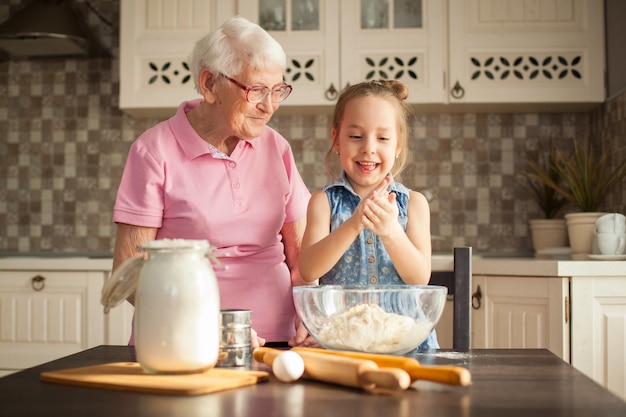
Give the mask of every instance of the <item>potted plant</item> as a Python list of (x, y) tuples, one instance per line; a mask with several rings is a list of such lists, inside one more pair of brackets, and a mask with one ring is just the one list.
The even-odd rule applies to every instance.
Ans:
[(592, 253), (592, 244), (595, 227), (595, 220), (604, 213), (599, 211), (609, 194), (618, 187), (626, 176), (626, 160), (617, 161), (613, 167), (609, 161), (614, 149), (608, 144), (602, 152), (598, 152), (590, 140), (578, 141), (574, 139), (572, 151), (568, 152), (558, 148), (555, 149), (555, 159), (551, 165), (562, 182), (556, 181), (551, 176), (545, 175), (538, 176), (544, 184), (552, 188), (579, 209), (580, 213), (569, 213), (565, 215), (572, 252), (572, 259), (586, 259), (588, 254)]
[(549, 179), (556, 184), (560, 184), (562, 181), (557, 171), (554, 167), (557, 155), (557, 148), (551, 140), (546, 147), (540, 145), (537, 159), (527, 159), (528, 170), (521, 174), (520, 182), (528, 191), (536, 204), (543, 214), (543, 218), (530, 219), (529, 223), (533, 247), (536, 253), (545, 248), (560, 248), (568, 246), (568, 239), (566, 221), (560, 214), (568, 203), (567, 199), (546, 183), (543, 179)]

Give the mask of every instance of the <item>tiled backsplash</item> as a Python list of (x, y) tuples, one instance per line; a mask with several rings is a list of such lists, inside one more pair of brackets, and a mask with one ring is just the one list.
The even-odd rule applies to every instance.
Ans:
[[(143, 131), (158, 120), (136, 120), (118, 110), (118, 59), (71, 60), (60, 59), (0, 62), (0, 251), (88, 251), (101, 252), (113, 249), (115, 227), (111, 221), (113, 203), (129, 144)], [(449, 251), (453, 246), (472, 245), (476, 252), (498, 251), (531, 252), (527, 219), (539, 216), (539, 212), (515, 177), (525, 166), (525, 154), (535, 152), (538, 143), (551, 137), (570, 138), (593, 134), (616, 145), (615, 161), (626, 158), (626, 98), (625, 94), (589, 113), (442, 114), (438, 113), (416, 114), (412, 121), (409, 165), (400, 180), (411, 189), (429, 189), (435, 198), (431, 204), (433, 244), (434, 251)], [(292, 144), (300, 171), (311, 191), (321, 186), (327, 181), (322, 161), (329, 146), (330, 114), (287, 116), (279, 112), (271, 122)], [(99, 26), (99, 35), (116, 57), (118, 52), (117, 23), (113, 27)], [(101, 13), (113, 23), (119, 20), (119, 0), (96, 1)], [(605, 210), (626, 212), (626, 193), (620, 188), (611, 197)], [(21, 2), (13, 0), (0, 4), (0, 12), (14, 11)], [(99, 19), (90, 17), (89, 22), (97, 27)]]

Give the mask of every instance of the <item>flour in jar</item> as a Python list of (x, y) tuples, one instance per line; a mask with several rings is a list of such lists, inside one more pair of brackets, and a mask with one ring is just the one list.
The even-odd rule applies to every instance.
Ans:
[(330, 318), (318, 335), (321, 343), (329, 348), (344, 350), (352, 350), (376, 353), (405, 353), (411, 350), (427, 338), (431, 330), (428, 325), (415, 322), (412, 318), (387, 312), (379, 306), (374, 304), (359, 304), (344, 312)]

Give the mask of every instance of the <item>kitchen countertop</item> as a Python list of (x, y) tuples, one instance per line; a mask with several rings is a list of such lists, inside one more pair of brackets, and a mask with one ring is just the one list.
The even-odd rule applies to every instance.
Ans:
[[(48, 253), (43, 254), (39, 253), (23, 253), (17, 254), (13, 253), (9, 254), (0, 252), (0, 270), (39, 270), (48, 271), (63, 270), (70, 271), (74, 270), (101, 271), (110, 271), (112, 267), (112, 255), (99, 255), (75, 253), (58, 253), (54, 254)], [(433, 270), (442, 271), (451, 271), (453, 268), (453, 259), (452, 255), (433, 255), (432, 262)]]
[(20, 257), (14, 257), (0, 258), (0, 271), (20, 270), (39, 271), (111, 271), (112, 267), (112, 258), (93, 258), (76, 256), (56, 257), (18, 256)]
[(476, 349), (465, 352), (438, 351), (414, 356), (424, 365), (436, 364), (463, 366), (470, 370), (473, 384), (464, 388), (418, 380), (409, 390), (388, 396), (371, 395), (361, 390), (309, 380), (300, 380), (293, 383), (280, 383), (272, 374), (266, 383), (198, 396), (157, 395), (55, 384), (40, 381), (41, 372), (114, 362), (135, 361), (134, 348), (126, 346), (100, 346), (70, 356), (0, 378), (0, 415), (25, 416), (130, 416), (193, 416), (208, 415), (237, 417), (266, 416), (302, 417), (313, 416), (379, 416), (402, 417), (411, 415), (428, 416), (537, 416), (600, 416), (623, 417), (626, 413), (626, 403), (587, 377), (546, 349)]
[[(626, 261), (568, 260), (540, 259), (528, 256), (511, 256), (475, 255), (472, 259), (472, 274), (477, 275), (523, 276), (626, 276)], [(32, 253), (0, 252), (0, 270), (77, 270), (110, 271), (112, 266), (112, 255), (108, 253)], [(432, 271), (453, 271), (453, 256), (449, 254), (432, 254)]]
[(598, 277), (609, 276), (619, 276), (626, 277), (626, 261), (571, 260), (562, 260), (540, 259), (529, 257), (487, 257), (477, 256), (472, 258), (472, 275), (524, 276), (544, 276), (548, 277), (553, 276), (563, 277), (580, 276), (594, 276)]
[[(110, 271), (112, 266), (112, 256), (88, 256), (84, 254), (72, 254), (68, 253), (64, 254), (46, 255), (37, 254), (3, 255), (0, 252), (0, 270), (99, 270)], [(432, 259), (433, 270), (442, 271), (451, 271), (453, 268), (453, 259), (452, 255), (434, 255)]]

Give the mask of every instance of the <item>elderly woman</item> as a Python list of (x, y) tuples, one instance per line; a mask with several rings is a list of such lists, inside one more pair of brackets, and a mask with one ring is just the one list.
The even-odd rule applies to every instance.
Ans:
[(253, 346), (263, 345), (267, 341), (306, 345), (306, 329), (296, 321), (291, 288), (301, 283), (297, 263), (305, 222), (306, 208), (310, 195), (296, 167), (292, 151), (287, 141), (267, 124), (281, 103), (290, 95), (292, 87), (282, 81), (287, 59), (282, 47), (262, 28), (241, 17), (233, 17), (215, 31), (197, 42), (191, 58), (191, 66), (196, 88), (203, 98), (182, 103), (173, 117), (147, 130), (131, 146), (116, 199), (113, 220), (117, 225), (113, 270), (129, 257), (139, 256), (137, 249), (149, 240), (167, 238), (205, 239), (218, 249), (216, 253), (226, 268), (216, 268), (222, 308), (251, 309), (252, 325), (257, 334), (252, 341)]

